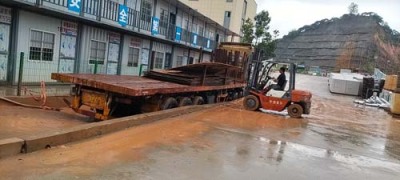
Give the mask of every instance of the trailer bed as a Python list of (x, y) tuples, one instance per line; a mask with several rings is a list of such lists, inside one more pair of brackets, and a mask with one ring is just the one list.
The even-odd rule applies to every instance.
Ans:
[(241, 88), (245, 86), (245, 83), (235, 83), (227, 85), (213, 86), (192, 86), (163, 81), (142, 77), (137, 76), (125, 75), (114, 75), (92, 74), (74, 74), (52, 73), (51, 79), (66, 83), (70, 83), (93, 88), (111, 92), (118, 93), (123, 95), (134, 96), (146, 96), (158, 94), (169, 94), (189, 92), (207, 91), (228, 89), (235, 88)]

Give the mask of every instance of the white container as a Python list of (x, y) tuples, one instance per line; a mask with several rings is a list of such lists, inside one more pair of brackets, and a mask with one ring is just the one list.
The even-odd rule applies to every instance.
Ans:
[(350, 95), (355, 95), (355, 96), (359, 95), (360, 90), (362, 82), (363, 76), (359, 74), (344, 72), (346, 73), (332, 73), (330, 74), (329, 83), (329, 88), (330, 92), (335, 93)]

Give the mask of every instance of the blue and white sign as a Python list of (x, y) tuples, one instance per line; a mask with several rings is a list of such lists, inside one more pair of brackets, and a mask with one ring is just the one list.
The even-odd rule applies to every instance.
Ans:
[(181, 39), (182, 28), (178, 26), (176, 26), (176, 27), (175, 41), (180, 41)]
[(119, 8), (118, 21), (121, 26), (125, 27), (128, 23), (128, 7), (124, 5), (120, 4), (119, 3)]
[(73, 11), (79, 13), (81, 12), (81, 1), (83, 0), (68, 0), (68, 10)]
[(197, 45), (197, 43), (198, 35), (194, 33), (193, 34), (193, 38), (192, 41), (193, 39), (192, 43), (193, 45)]
[(153, 17), (152, 22), (151, 34), (154, 36), (154, 35), (158, 35), (159, 33), (159, 29), (158, 31), (159, 27), (159, 18), (155, 17)]
[(210, 49), (210, 43), (211, 43), (210, 39), (207, 39), (207, 44), (206, 48), (209, 49)]

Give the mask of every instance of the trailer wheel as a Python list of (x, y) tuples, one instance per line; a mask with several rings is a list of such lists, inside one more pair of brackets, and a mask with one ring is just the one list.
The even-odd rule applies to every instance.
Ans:
[(260, 103), (259, 99), (255, 96), (253, 95), (249, 95), (245, 97), (243, 103), (245, 109), (247, 110), (254, 111), (258, 109), (259, 109)]
[(297, 104), (293, 104), (289, 105), (289, 106), (287, 110), (290, 117), (295, 118), (300, 118), (303, 113), (303, 107), (301, 105)]
[(179, 107), (192, 105), (192, 100), (190, 98), (186, 97), (181, 97), (177, 100), (179, 101), (178, 106)]
[(243, 96), (243, 91), (241, 89), (238, 93), (238, 98), (242, 98)]
[(163, 110), (170, 109), (174, 108), (178, 106), (178, 104), (175, 98), (171, 97), (166, 97), (168, 98), (164, 98), (160, 106), (160, 109)]
[(204, 100), (203, 97), (199, 96), (195, 96), (193, 100), (193, 105), (203, 105), (204, 104)]
[(239, 93), (237, 92), (233, 92), (232, 96), (232, 100), (235, 100), (239, 98)]

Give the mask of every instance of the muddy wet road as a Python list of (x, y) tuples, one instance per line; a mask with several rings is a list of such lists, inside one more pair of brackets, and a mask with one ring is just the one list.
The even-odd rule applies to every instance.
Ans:
[[(27, 108), (19, 106), (0, 100), (0, 139), (11, 138), (13, 137), (24, 138), (33, 134), (46, 132), (51, 131), (56, 131), (60, 129), (75, 126), (82, 124), (87, 123), (92, 120), (88, 118), (75, 113), (69, 108), (65, 104), (62, 99), (65, 97), (49, 97), (46, 104), (47, 106), (56, 108), (61, 110), (57, 111), (48, 110)], [(36, 102), (33, 98), (29, 97), (25, 97), (21, 98), (14, 97), (9, 99), (23, 104), (35, 106), (40, 106), (42, 102)]]
[(202, 111), (167, 119), (92, 139), (19, 156), (15, 156), (0, 160), (0, 177), (7, 179), (381, 179), (400, 179), (400, 122), (382, 110), (357, 106), (352, 103), (353, 97), (330, 94), (327, 87), (327, 79), (322, 77), (298, 76), (298, 89), (309, 89), (314, 93), (311, 115), (298, 119), (293, 119), (286, 116), (261, 113), (243, 110), (240, 100), (211, 110)]

